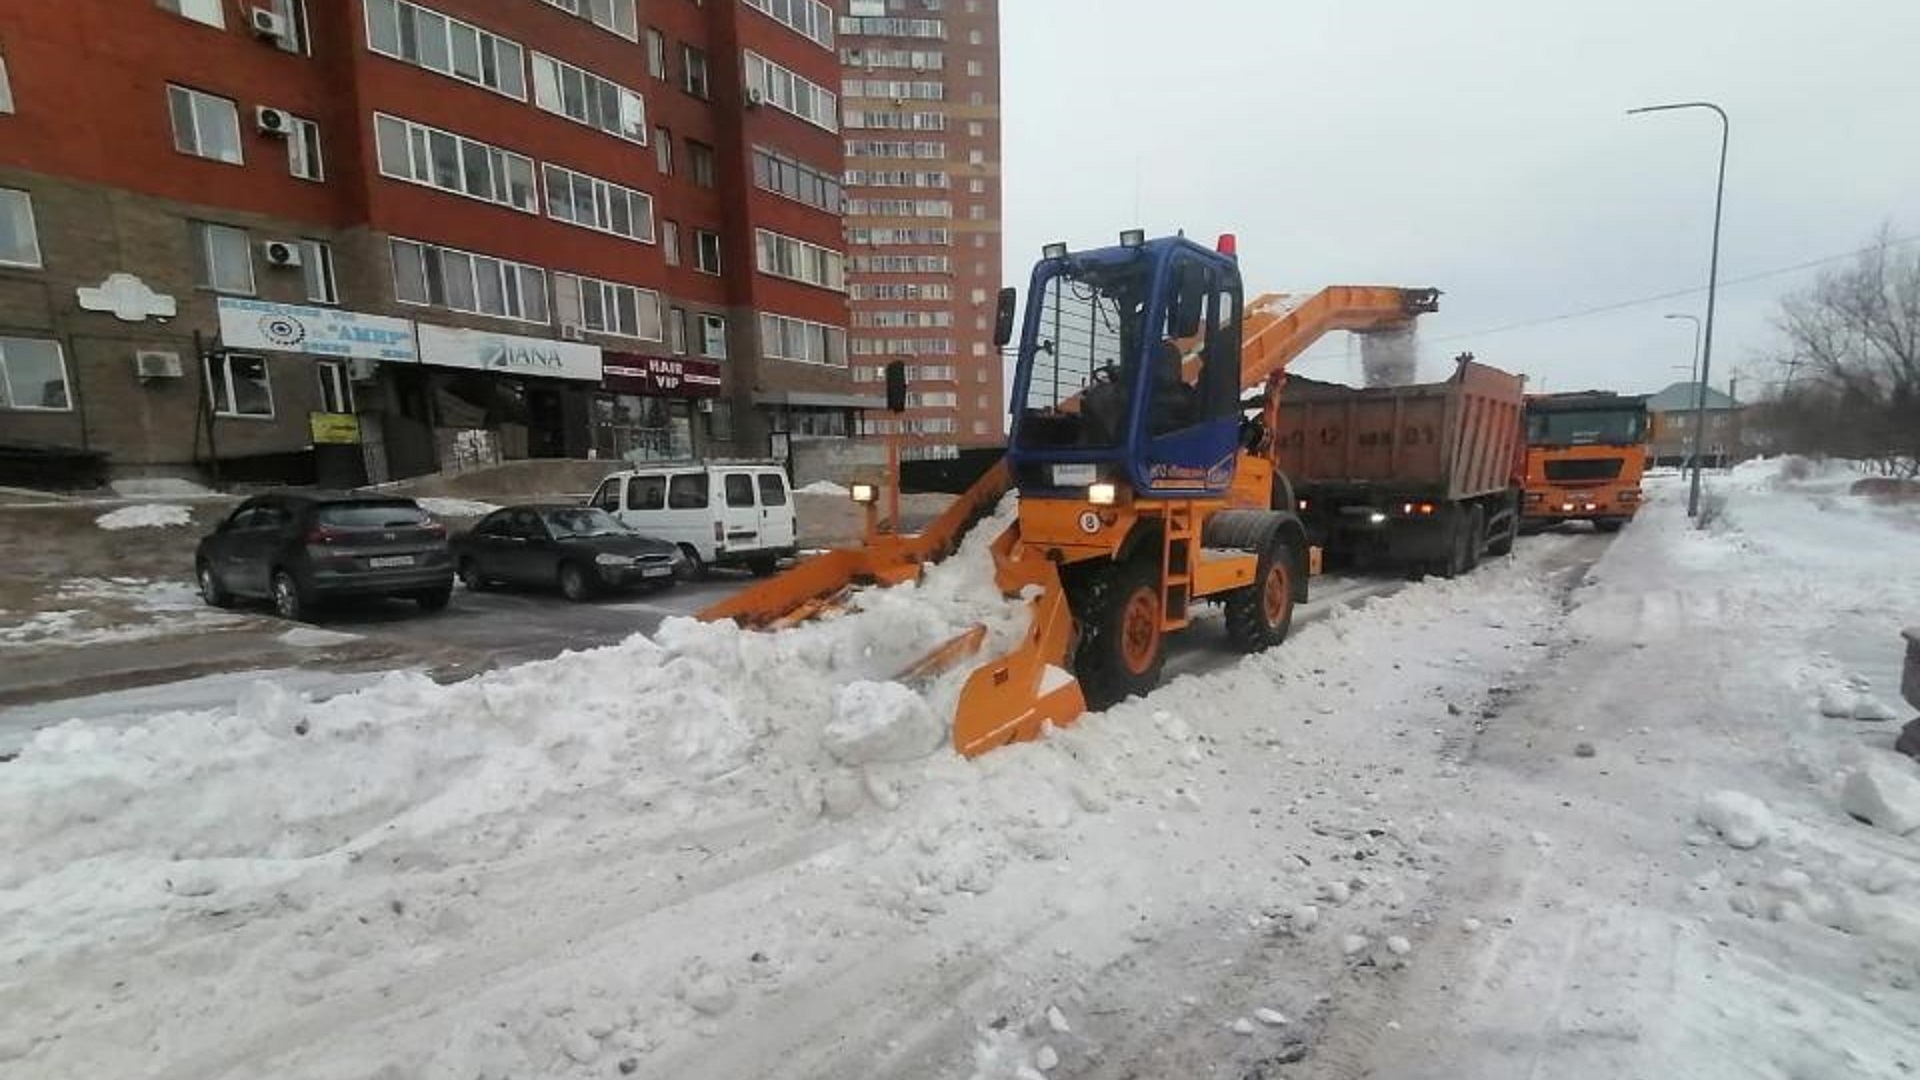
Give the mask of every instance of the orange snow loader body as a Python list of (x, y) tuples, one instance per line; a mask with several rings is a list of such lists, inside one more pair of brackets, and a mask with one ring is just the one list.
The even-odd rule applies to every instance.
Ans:
[[(862, 548), (829, 551), (712, 606), (699, 617), (774, 629), (830, 611), (853, 586), (913, 581), (924, 565), (950, 554), (971, 522), (990, 512), (1009, 488), (1019, 491), (1018, 517), (991, 542), (998, 588), (1028, 604), (1029, 629), (1008, 651), (979, 665), (965, 681), (953, 721), (953, 746), (968, 757), (1073, 722), (1082, 714), (1152, 690), (1160, 680), (1166, 636), (1190, 625), (1197, 602), (1224, 604), (1228, 641), (1247, 653), (1280, 644), (1317, 562), (1273, 458), (1274, 421), (1286, 366), (1326, 333), (1403, 331), (1438, 303), (1438, 290), (1339, 285), (1304, 298), (1267, 294), (1245, 302), (1231, 236), (1213, 250), (1179, 236), (1149, 240), (1134, 231), (1117, 246), (1073, 252), (1052, 244), (1035, 270), (1018, 338), (1009, 451), (937, 520), (914, 536), (873, 529)], [(985, 635), (975, 626), (900, 674), (922, 680), (951, 669), (982, 646)], [(1002, 292), (996, 342), (1003, 346), (1016, 337), (1013, 289)], [(855, 498), (873, 506), (877, 492), (856, 484)], [(1256, 416), (1242, 400), (1246, 390), (1259, 391)]]
[(1645, 397), (1598, 391), (1529, 396), (1526, 407), (1527, 454), (1524, 477), (1523, 524), (1531, 531), (1570, 521), (1591, 521), (1600, 531), (1615, 532), (1629, 522), (1642, 504), (1642, 482), (1651, 434)]

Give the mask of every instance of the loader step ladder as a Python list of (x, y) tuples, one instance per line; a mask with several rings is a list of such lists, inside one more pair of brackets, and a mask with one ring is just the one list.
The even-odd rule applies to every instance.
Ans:
[(1190, 611), (1193, 577), (1193, 556), (1198, 544), (1194, 510), (1190, 500), (1169, 503), (1165, 509), (1161, 577), (1162, 584), (1162, 629), (1169, 631), (1185, 628), (1191, 623)]

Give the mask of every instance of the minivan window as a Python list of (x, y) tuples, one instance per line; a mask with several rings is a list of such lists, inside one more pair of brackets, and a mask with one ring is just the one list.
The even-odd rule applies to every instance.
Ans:
[(627, 496), (628, 508), (632, 510), (661, 510), (665, 505), (667, 482), (665, 476), (654, 476), (637, 476), (628, 481)]
[(603, 483), (590, 501), (590, 505), (612, 512), (620, 509), (618, 501), (619, 489), (619, 479), (610, 478)]
[(430, 518), (423, 509), (410, 503), (384, 502), (380, 503), (335, 503), (321, 506), (316, 516), (320, 524), (340, 528), (377, 528), (424, 525)]
[(668, 495), (669, 508), (674, 509), (705, 509), (708, 505), (708, 479), (705, 473), (674, 475), (671, 480)]
[(784, 506), (788, 502), (786, 488), (782, 477), (773, 473), (763, 473), (758, 475), (758, 484), (761, 504), (765, 506)]
[(732, 508), (751, 507), (755, 506), (753, 481), (751, 476), (743, 473), (732, 473), (725, 476), (725, 493), (727, 506)]

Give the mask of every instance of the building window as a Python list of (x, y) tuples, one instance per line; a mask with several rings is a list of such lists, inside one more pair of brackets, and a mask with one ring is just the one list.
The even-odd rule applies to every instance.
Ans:
[(547, 163), (543, 166), (549, 216), (557, 220), (646, 243), (654, 241), (653, 200), (649, 194)]
[(712, 146), (689, 138), (686, 143), (691, 176), (694, 183), (699, 187), (712, 188), (716, 183), (716, 167), (715, 152)]
[(834, 176), (801, 163), (785, 155), (757, 146), (752, 151), (754, 181), (758, 187), (835, 215), (842, 214), (843, 190), (840, 180)]
[(977, 138), (985, 136), (984, 124), (980, 121), (968, 121), (966, 131), (968, 136)]
[(712, 411), (707, 414), (707, 427), (709, 438), (721, 442), (731, 442), (734, 437), (733, 415), (730, 401), (718, 399), (712, 402)]
[(665, 263), (669, 266), (677, 266), (681, 264), (679, 224), (669, 218), (661, 221), (661, 233), (660, 242)]
[(663, 340), (660, 298), (655, 292), (630, 285), (556, 271), (553, 275), (555, 316), (563, 326), (570, 323), (590, 331), (656, 342)]
[(968, 207), (968, 216), (970, 220), (981, 221), (986, 219), (986, 209), (985, 205), (975, 204)]
[(550, 323), (544, 269), (483, 255), (393, 237), (390, 242), (397, 302), (445, 307), (454, 310), (542, 324)]
[(723, 316), (702, 312), (699, 316), (701, 340), (701, 354), (704, 358), (723, 360), (727, 358), (726, 335), (726, 321)]
[(37, 236), (37, 228), (30, 194), (24, 191), (0, 188), (0, 265), (6, 265), (39, 268), (42, 264), (42, 255)]
[(15, 110), (6, 61), (4, 54), (0, 52), (0, 115), (13, 113)]
[(232, 417), (272, 418), (275, 412), (267, 364), (263, 357), (249, 354), (225, 353), (205, 358), (205, 369), (208, 393), (214, 415)]
[(667, 50), (665, 36), (656, 29), (648, 28), (646, 32), (647, 56), (647, 69), (650, 76), (657, 79), (665, 79), (667, 75)]
[(636, 0), (544, 0), (550, 5), (565, 11), (630, 41), (639, 41), (636, 5)]
[(256, 293), (249, 235), (245, 230), (206, 222), (190, 222), (194, 245), (196, 285), (219, 292), (249, 295)]
[(539, 108), (611, 134), (644, 145), (648, 134), (643, 98), (634, 91), (570, 64), (537, 52), (532, 57), (534, 100)]
[(668, 328), (670, 350), (675, 355), (685, 355), (687, 351), (687, 312), (681, 308), (672, 308), (669, 313)]
[(846, 332), (841, 328), (771, 313), (762, 313), (760, 317), (761, 351), (766, 357), (788, 361), (846, 367)]
[(968, 31), (968, 44), (973, 45), (979, 45), (983, 44), (983, 33), (978, 29), (973, 29)]
[(833, 11), (829, 6), (816, 0), (746, 0), (748, 5), (761, 11), (822, 47), (831, 50), (834, 45)]
[(169, 105), (176, 149), (183, 153), (233, 164), (243, 164), (235, 102), (229, 99), (178, 86), (168, 85)]
[(315, 365), (319, 394), (319, 411), (339, 414), (352, 413), (356, 411), (351, 381), (346, 363), (338, 360), (320, 360)]
[(157, 4), (162, 9), (209, 26), (224, 29), (225, 24), (222, 0), (157, 0)]
[(969, 192), (973, 194), (984, 194), (986, 191), (986, 181), (981, 178), (974, 178), (969, 180)]
[[(604, 393), (592, 397), (592, 424), (594, 448), (601, 459), (633, 462), (687, 460), (692, 456), (692, 402), (659, 397)], [(669, 484), (666, 476), (640, 477), (628, 481), (628, 500), (630, 509), (663, 509)]]
[(537, 214), (538, 208), (532, 158), (401, 118), (375, 113), (375, 123), (379, 168), (383, 175)]
[(703, 99), (708, 98), (710, 92), (707, 56), (703, 50), (690, 46), (683, 46), (683, 88), (688, 94)]
[(985, 435), (990, 433), (990, 426), (988, 421), (980, 420), (976, 420), (972, 423), (974, 435)]
[(696, 246), (695, 268), (701, 272), (717, 275), (721, 273), (721, 239), (718, 233), (696, 229), (694, 234)]
[(844, 290), (844, 256), (839, 252), (764, 229), (758, 229), (756, 233), (757, 265), (761, 272), (835, 290)]
[(369, 47), (372, 51), (524, 101), (526, 97), (525, 52), (521, 44), (404, 0), (365, 0), (365, 14)]
[(807, 122), (831, 132), (839, 131), (838, 98), (834, 93), (751, 51), (745, 53), (748, 90), (758, 91), (764, 101)]
[(287, 135), (290, 174), (294, 177), (319, 182), (325, 180), (319, 125), (313, 121), (294, 117), (292, 126)]
[(0, 337), (0, 409), (70, 411), (71, 405), (68, 380), (61, 347), (57, 341), (26, 338)]
[(657, 126), (654, 130), (654, 138), (656, 154), (656, 162), (659, 172), (663, 175), (671, 175), (673, 171), (673, 151), (671, 130), (663, 126)]
[(967, 60), (965, 67), (966, 74), (970, 77), (981, 77), (984, 73), (984, 66), (981, 60)]
[(309, 302), (328, 305), (337, 304), (339, 300), (334, 263), (330, 245), (322, 241), (311, 239), (302, 239), (298, 242), (302, 259), (301, 268), (305, 279), (306, 297)]
[(310, 29), (304, 0), (270, 0), (270, 5), (274, 13), (280, 15), (285, 27), (284, 32), (273, 40), (283, 51), (311, 56), (311, 42)]

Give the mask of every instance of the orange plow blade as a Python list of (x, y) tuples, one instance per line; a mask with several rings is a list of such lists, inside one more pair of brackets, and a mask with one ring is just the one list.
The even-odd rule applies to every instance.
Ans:
[(998, 585), (1006, 594), (1026, 593), (1031, 626), (1019, 646), (979, 667), (971, 674), (961, 693), (953, 724), (953, 745), (960, 754), (971, 757), (1012, 742), (1036, 739), (1046, 725), (1063, 726), (1076, 720), (1087, 709), (1081, 688), (1066, 667), (1073, 642), (1073, 620), (1055, 564), (1036, 553), (1020, 559), (1020, 530), (1017, 524), (1008, 527), (993, 543)]

